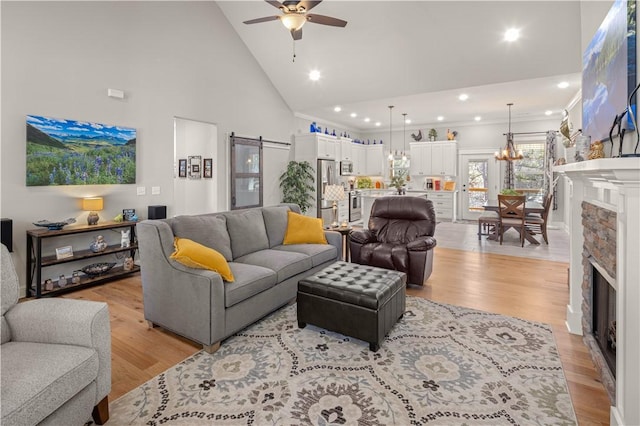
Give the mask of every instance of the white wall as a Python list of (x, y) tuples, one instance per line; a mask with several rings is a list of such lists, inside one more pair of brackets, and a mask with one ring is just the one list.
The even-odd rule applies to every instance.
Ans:
[[(204, 178), (204, 158), (212, 158), (213, 162), (212, 172), (218, 170), (225, 159), (217, 155), (218, 149), (217, 126), (211, 123), (175, 118), (174, 153), (174, 197), (172, 205), (168, 210), (168, 217), (191, 214), (198, 214), (221, 211), (218, 207), (218, 178)], [(188, 156), (201, 156), (200, 166), (201, 170), (200, 179), (189, 179)], [(187, 159), (187, 177), (179, 177), (179, 159)]]
[[(102, 219), (111, 219), (124, 208), (134, 208), (145, 219), (148, 205), (165, 204), (171, 209), (173, 201), (173, 117), (179, 117), (217, 123), (219, 147), (213, 158), (225, 159), (215, 171), (218, 185), (218, 206), (227, 206), (228, 167), (226, 134), (261, 135), (266, 139), (289, 141), (294, 127), (294, 116), (214, 2), (13, 2), (1, 1), (2, 70), (1, 189), (1, 216), (12, 218), (14, 225), (14, 258), (23, 286), (26, 257), (25, 230), (33, 228), (32, 222), (42, 219), (58, 220), (72, 216), (83, 222), (87, 215), (79, 209), (78, 199), (83, 196), (102, 195), (105, 199), (105, 210), (101, 212)], [(62, 187), (25, 187), (25, 120), (27, 113), (119, 125), (137, 128), (137, 185), (70, 186)], [(127, 96), (122, 100), (106, 97), (107, 88), (123, 89)], [(136, 196), (136, 186), (145, 186), (147, 196)], [(161, 186), (161, 195), (151, 195), (151, 186)]]

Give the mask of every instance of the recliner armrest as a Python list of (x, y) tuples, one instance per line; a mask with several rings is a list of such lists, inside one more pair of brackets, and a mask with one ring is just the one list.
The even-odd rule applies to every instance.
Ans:
[(407, 249), (410, 251), (425, 251), (433, 249), (438, 244), (435, 238), (431, 236), (425, 236), (411, 242), (407, 243)]
[(351, 241), (360, 244), (364, 244), (378, 241), (371, 231), (363, 229), (361, 230), (355, 230), (350, 232), (349, 236)]

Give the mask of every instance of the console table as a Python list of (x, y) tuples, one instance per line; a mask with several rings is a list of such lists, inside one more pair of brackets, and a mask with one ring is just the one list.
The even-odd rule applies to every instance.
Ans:
[[(93, 275), (79, 274), (79, 282), (72, 284), (72, 274), (65, 275), (67, 282), (65, 286), (60, 286), (58, 280), (53, 280), (53, 290), (47, 290), (43, 289), (43, 268), (87, 259), (87, 265), (93, 263), (98, 257), (119, 253), (124, 253), (133, 258), (137, 250), (137, 241), (135, 237), (135, 230), (136, 222), (125, 222), (107, 222), (94, 225), (75, 226), (59, 230), (48, 230), (43, 228), (27, 230), (27, 277), (26, 296), (39, 298), (51, 296), (106, 282), (122, 276), (138, 272), (140, 267), (134, 264), (131, 270), (125, 270), (123, 265), (117, 265), (101, 275)], [(53, 239), (65, 236), (80, 234), (88, 234), (95, 238), (101, 231), (119, 229), (129, 228), (129, 247), (121, 247), (120, 243), (109, 245), (102, 252), (93, 252), (89, 249), (74, 250), (72, 256), (59, 258), (54, 254), (43, 254), (43, 241), (47, 239)]]

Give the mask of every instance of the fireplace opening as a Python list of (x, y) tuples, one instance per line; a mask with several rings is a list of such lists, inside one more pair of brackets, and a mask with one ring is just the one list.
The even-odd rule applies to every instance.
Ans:
[(612, 375), (615, 379), (616, 373), (616, 290), (596, 268), (592, 266), (592, 275), (593, 279), (592, 284), (593, 293), (592, 320), (592, 333), (609, 368)]

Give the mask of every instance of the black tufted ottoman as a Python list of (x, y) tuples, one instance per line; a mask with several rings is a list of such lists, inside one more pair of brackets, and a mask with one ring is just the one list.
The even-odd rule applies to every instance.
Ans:
[(297, 314), (299, 327), (304, 328), (307, 323), (369, 342), (371, 351), (377, 352), (385, 336), (405, 311), (405, 293), (406, 273), (363, 265), (338, 261), (317, 273), (299, 281), (297, 296)]

